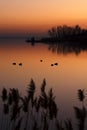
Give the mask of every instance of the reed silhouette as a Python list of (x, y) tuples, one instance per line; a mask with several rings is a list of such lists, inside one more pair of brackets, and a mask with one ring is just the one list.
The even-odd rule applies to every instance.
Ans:
[[(46, 91), (46, 80), (44, 79), (41, 86), (40, 95), (38, 96), (37, 97), (35, 93), (36, 91), (36, 86), (33, 80), (32, 78), (27, 88), (27, 92), (25, 96), (23, 96), (20, 94), (18, 89), (14, 88), (8, 90), (5, 88), (3, 88), (1, 98), (2, 98), (3, 106), (3, 116), (6, 118), (2, 118), (1, 129), (2, 130), (54, 130), (74, 130), (74, 127), (72, 123), (71, 119), (67, 119), (64, 121), (60, 121), (58, 114), (59, 110), (55, 101), (55, 96), (54, 96), (52, 88), (47, 92)], [(74, 106), (75, 115), (78, 122), (77, 126), (78, 130), (85, 130), (85, 126), (87, 114), (86, 106), (85, 108), (84, 101), (85, 97), (84, 90), (79, 89), (78, 92), (78, 98), (81, 103), (81, 108)], [(53, 124), (51, 128), (50, 129), (51, 124)], [(4, 125), (5, 122), (5, 127)]]
[(85, 97), (84, 94), (84, 90), (79, 89), (78, 92), (78, 97), (80, 101), (81, 103), (82, 101), (82, 108), (76, 107), (74, 107), (76, 117), (78, 121), (78, 129), (80, 130), (84, 130), (85, 128), (85, 123), (87, 115), (87, 111), (84, 105), (84, 101)]

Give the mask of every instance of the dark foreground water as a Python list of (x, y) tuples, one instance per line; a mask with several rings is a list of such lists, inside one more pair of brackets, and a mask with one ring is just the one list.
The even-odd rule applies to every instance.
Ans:
[[(79, 89), (85, 89), (85, 95), (87, 92), (87, 51), (81, 51), (78, 53), (72, 49), (64, 48), (57, 45), (52, 46), (47, 44), (39, 43), (32, 45), (29, 43), (25, 43), (25, 40), (21, 39), (23, 40), (0, 40), (0, 95), (3, 88), (3, 87), (10, 88), (18, 88), (21, 94), (25, 95), (26, 91), (27, 88), (26, 88), (29, 83), (32, 77), (35, 82), (37, 91), (37, 95), (39, 95), (39, 91), (43, 80), (45, 77), (47, 83), (46, 88), (47, 92), (50, 88), (53, 88), (54, 95), (56, 96), (56, 102), (58, 106), (59, 110), (59, 118), (61, 119), (72, 118), (73, 121), (75, 117), (74, 113), (73, 106), (80, 106), (82, 105), (78, 102), (77, 91)], [(1, 109), (0, 113), (2, 113), (2, 105), (1, 107), (0, 105)], [(12, 65), (15, 61), (16, 65)], [(22, 66), (19, 65), (19, 63), (22, 63)], [(58, 63), (58, 66), (53, 64)], [(87, 105), (86, 101), (84, 105)]]

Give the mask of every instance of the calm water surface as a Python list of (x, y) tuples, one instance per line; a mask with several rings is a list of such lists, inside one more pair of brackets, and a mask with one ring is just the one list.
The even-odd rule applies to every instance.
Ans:
[[(86, 89), (85, 94), (87, 90), (87, 52), (85, 51), (81, 51), (77, 56), (73, 51), (70, 53), (58, 53), (58, 49), (57, 51), (49, 45), (40, 43), (33, 46), (30, 44), (22, 40), (23, 41), (17, 40), (19, 41), (14, 40), (8, 41), (3, 40), (5, 41), (0, 41), (0, 94), (3, 87), (9, 88), (13, 88), (14, 87), (19, 89), (21, 94), (25, 94), (27, 88), (26, 88), (29, 83), (31, 78), (35, 81), (37, 88), (37, 94), (39, 94), (39, 90), (41, 86), (41, 84), (44, 78), (46, 79), (47, 85), (47, 91), (51, 88), (53, 88), (54, 95), (56, 95), (56, 102), (57, 102), (60, 113), (60, 115), (59, 113), (60, 118), (68, 118), (73, 117), (73, 106), (81, 105), (78, 101), (77, 92), (77, 90), (81, 88), (82, 89)], [(51, 66), (51, 64), (53, 64), (57, 62), (59, 66)], [(16, 62), (16, 65), (12, 65), (13, 62)], [(22, 62), (22, 66), (17, 65)], [(44, 60), (41, 63), (40, 60)]]

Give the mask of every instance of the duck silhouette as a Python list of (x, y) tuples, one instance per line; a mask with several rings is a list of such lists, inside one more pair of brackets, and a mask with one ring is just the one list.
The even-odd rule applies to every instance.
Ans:
[(16, 62), (11, 63), (14, 65), (16, 65)]
[(58, 63), (54, 63), (54, 65), (58, 65)]
[(19, 63), (19, 66), (22, 66), (22, 63)]
[(40, 62), (43, 62), (43, 60), (40, 60)]
[(51, 64), (51, 66), (54, 66), (54, 64)]

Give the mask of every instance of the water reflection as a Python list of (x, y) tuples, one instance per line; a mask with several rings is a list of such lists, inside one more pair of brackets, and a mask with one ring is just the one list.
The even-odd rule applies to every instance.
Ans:
[(87, 51), (87, 45), (85, 44), (80, 45), (82, 44), (73, 43), (75, 44), (71, 43), (65, 43), (67, 42), (63, 43), (57, 43), (49, 44), (49, 48), (48, 49), (54, 53), (60, 54), (64, 54), (65, 55), (71, 53), (76, 53), (74, 54), (78, 55), (81, 53), (79, 52), (86, 51)]
[[(72, 110), (72, 106), (77, 103), (76, 91), (80, 88), (87, 88), (87, 56), (86, 47), (84, 46), (81, 48), (80, 46), (76, 47), (70, 46), (66, 46), (62, 44), (56, 44), (52, 45), (40, 43), (38, 43), (33, 46), (32, 47), (29, 43), (25, 43), (25, 41), (9, 41), (9, 43), (5, 42), (4, 44), (0, 44), (0, 60), (1, 58), (0, 67), (0, 93), (4, 85), (7, 88), (17, 88), (22, 92), (20, 93), (25, 94), (25, 89), (30, 79), (33, 78), (37, 86), (37, 94), (39, 94), (39, 90), (41, 83), (44, 78), (46, 78), (47, 82), (47, 90), (52, 87), (54, 92), (56, 96), (56, 101), (58, 105), (58, 108), (62, 108), (60, 110), (60, 115), (59, 113), (60, 118), (72, 117), (73, 115), (71, 111)], [(52, 53), (52, 48), (54, 48), (53, 51), (54, 49), (56, 53)], [(80, 52), (78, 53), (78, 57), (76, 56), (76, 52)], [(19, 63), (22, 63), (22, 66), (19, 66)], [(50, 51), (48, 50), (49, 46), (51, 48)], [(16, 65), (11, 64), (16, 62)], [(64, 55), (67, 54), (69, 55)]]

